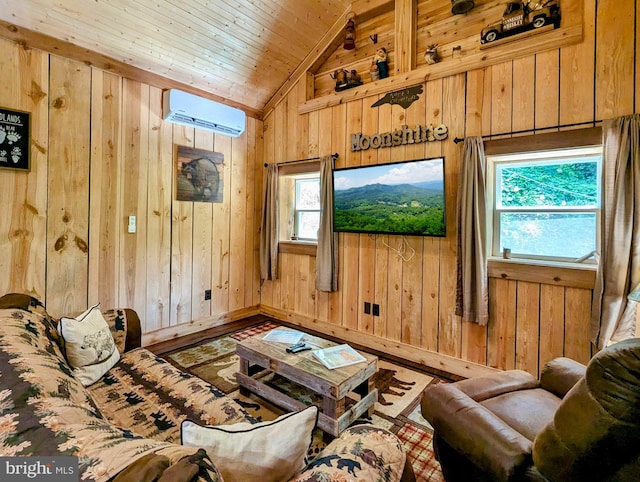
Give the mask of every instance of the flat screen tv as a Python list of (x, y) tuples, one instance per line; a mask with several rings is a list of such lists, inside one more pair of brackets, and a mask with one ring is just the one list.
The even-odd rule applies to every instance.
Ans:
[(334, 232), (370, 233), (445, 237), (445, 227), (444, 158), (438, 158), (414, 160), (384, 164), (335, 169), (333, 172)]

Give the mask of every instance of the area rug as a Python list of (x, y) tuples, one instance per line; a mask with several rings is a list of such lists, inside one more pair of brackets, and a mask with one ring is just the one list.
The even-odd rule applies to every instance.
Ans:
[[(372, 418), (366, 421), (394, 432), (405, 446), (418, 481), (444, 481), (440, 467), (434, 455), (432, 445), (432, 428), (420, 413), (420, 396), (426, 386), (440, 381), (428, 375), (388, 360), (380, 359), (378, 372), (372, 379), (379, 393)], [(256, 326), (174, 351), (163, 355), (172, 364), (207, 381), (231, 397), (258, 420), (272, 420), (284, 413), (282, 409), (253, 394), (246, 396), (240, 393), (235, 377), (239, 365), (235, 349), (237, 342), (252, 336), (261, 336), (280, 325), (270, 322), (264, 322)], [(303, 387), (265, 370), (257, 374), (263, 382), (303, 402), (317, 404), (321, 401), (319, 397)], [(309, 453), (311, 458), (321, 451), (328, 439), (317, 429)], [(354, 403), (359, 397), (354, 393), (349, 395)]]

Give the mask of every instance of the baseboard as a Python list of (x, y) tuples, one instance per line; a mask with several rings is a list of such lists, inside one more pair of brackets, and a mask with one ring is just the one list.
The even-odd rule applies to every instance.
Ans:
[(449, 374), (462, 378), (468, 378), (492, 374), (500, 370), (410, 345), (405, 343), (385, 339), (369, 334), (360, 332), (302, 315), (271, 307), (260, 305), (259, 312), (288, 324), (310, 330), (346, 341), (355, 345), (359, 345), (396, 358), (407, 360), (437, 372)]
[(252, 316), (261, 314), (258, 306), (252, 306), (202, 319), (163, 328), (142, 334), (142, 346), (146, 346), (145, 347), (199, 332), (209, 329), (217, 327)]

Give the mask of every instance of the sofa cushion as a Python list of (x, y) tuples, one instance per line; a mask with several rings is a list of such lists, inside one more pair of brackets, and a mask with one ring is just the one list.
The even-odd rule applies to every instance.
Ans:
[(11, 404), (6, 400), (0, 401), (0, 415), (2, 408), (19, 410), (33, 399), (51, 397), (61, 397), (82, 403), (87, 403), (88, 394), (78, 379), (73, 376), (72, 370), (63, 356), (59, 345), (45, 334), (55, 332), (42, 318), (41, 314), (19, 309), (0, 310), (0, 364), (2, 375), (0, 379), (0, 396), (12, 400)]
[[(12, 317), (21, 316), (29, 326), (39, 328), (32, 331), (31, 343), (42, 344), (47, 345), (47, 351), (53, 352), (54, 348), (61, 357), (62, 355), (60, 347), (61, 343), (58, 332), (56, 328), (57, 322), (47, 313), (43, 304), (38, 300), (28, 295), (20, 294), (8, 294), (0, 297), (0, 313), (3, 310), (8, 310), (5, 315), (10, 312)], [(6, 318), (3, 314), (0, 318)], [(52, 340), (56, 345), (51, 344)]]
[(170, 456), (169, 463), (175, 463), (179, 458), (194, 454), (198, 451), (192, 447), (183, 447), (138, 436), (129, 429), (118, 427), (101, 417), (96, 408), (90, 404), (80, 404), (60, 397), (50, 398), (32, 399), (22, 410), (10, 412), (15, 419), (12, 424), (5, 424), (1, 438), (3, 443), (0, 448), (3, 455), (38, 456), (53, 455), (78, 456), (79, 471), (78, 480), (88, 481), (105, 482), (128, 467), (139, 458), (152, 453)]
[(63, 341), (63, 347), (67, 361), (74, 369), (75, 376), (86, 386), (93, 384), (107, 372), (119, 359), (119, 352), (116, 347), (111, 331), (99, 308), (99, 304), (96, 304), (75, 318), (63, 317), (59, 320), (58, 329)]
[(184, 421), (181, 426), (181, 440), (184, 445), (204, 447), (225, 480), (231, 481), (236, 480), (246, 482), (274, 482), (287, 481), (302, 471), (305, 465), (305, 458), (312, 440), (312, 434), (317, 422), (318, 410), (314, 405), (301, 411), (282, 415), (275, 420), (253, 424), (245, 422), (231, 425), (219, 426), (201, 426), (190, 420)]
[[(356, 425), (346, 429), (339, 437), (335, 439), (306, 467), (304, 472), (296, 477), (292, 482), (332, 481), (400, 481), (405, 468), (406, 453), (399, 439), (391, 432), (381, 428), (366, 424), (367, 425)], [(406, 480), (412, 480), (413, 473), (409, 470)]]
[(120, 361), (101, 379), (87, 389), (106, 418), (120, 426), (129, 427), (138, 434), (158, 440), (180, 443), (180, 423), (187, 418), (191, 419), (199, 423), (212, 425), (234, 423), (242, 421), (255, 421), (238, 403), (201, 379), (183, 372), (144, 348), (139, 348), (122, 354)]

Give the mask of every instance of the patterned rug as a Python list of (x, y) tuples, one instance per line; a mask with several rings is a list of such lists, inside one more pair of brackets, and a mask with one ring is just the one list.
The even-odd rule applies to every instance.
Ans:
[[(372, 378), (379, 394), (370, 423), (390, 430), (396, 434), (406, 448), (418, 481), (444, 482), (439, 464), (434, 457), (432, 445), (432, 429), (420, 412), (420, 396), (425, 387), (439, 381), (432, 377), (387, 360), (380, 359), (378, 373)], [(214, 385), (234, 399), (258, 420), (273, 420), (285, 411), (254, 394), (247, 396), (241, 394), (234, 375), (238, 370), (238, 358), (235, 352), (237, 342), (246, 338), (263, 334), (280, 326), (270, 322), (265, 323), (215, 339), (206, 340), (196, 345), (177, 350), (163, 355), (168, 361), (182, 369), (199, 377)], [(263, 375), (258, 374), (263, 382), (303, 402), (319, 404), (319, 397), (303, 387), (265, 370)], [(320, 430), (316, 430), (309, 455), (313, 457), (326, 445), (326, 438)], [(359, 395), (349, 394), (355, 402)]]

